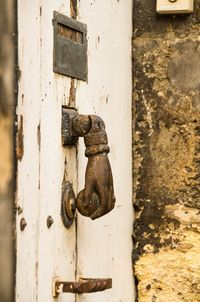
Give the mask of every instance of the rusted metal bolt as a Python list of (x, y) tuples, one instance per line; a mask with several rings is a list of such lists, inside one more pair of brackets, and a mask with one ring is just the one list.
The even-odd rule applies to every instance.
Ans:
[(53, 218), (49, 215), (47, 218), (47, 227), (50, 228), (54, 222)]
[(22, 218), (20, 222), (20, 230), (23, 231), (24, 231), (25, 227), (27, 226), (27, 222), (26, 222), (25, 218)]

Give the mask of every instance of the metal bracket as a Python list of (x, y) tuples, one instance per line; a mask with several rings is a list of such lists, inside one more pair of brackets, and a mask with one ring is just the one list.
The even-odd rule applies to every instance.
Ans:
[(62, 145), (65, 146), (69, 146), (76, 145), (78, 141), (78, 136), (74, 136), (72, 130), (72, 118), (78, 115), (77, 111), (75, 109), (62, 107), (62, 127), (61, 131), (62, 137)]
[(53, 281), (53, 296), (55, 297), (62, 293), (72, 293), (76, 294), (91, 293), (102, 291), (112, 288), (112, 279), (110, 278), (105, 279), (99, 278), (101, 279), (84, 278), (80, 278), (79, 281), (75, 282), (71, 282), (59, 281), (56, 277)]

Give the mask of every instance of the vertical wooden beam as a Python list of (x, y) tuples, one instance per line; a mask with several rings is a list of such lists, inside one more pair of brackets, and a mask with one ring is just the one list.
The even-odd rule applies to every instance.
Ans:
[(14, 243), (13, 241), (14, 201), (14, 159), (13, 126), (14, 116), (13, 112), (15, 83), (14, 85), (14, 63), (15, 59), (14, 40), (14, 9), (15, 5), (14, 0), (0, 0), (0, 8), (1, 6), (0, 15), (0, 143), (1, 147), (0, 156), (0, 273), (0, 302), (14, 302)]

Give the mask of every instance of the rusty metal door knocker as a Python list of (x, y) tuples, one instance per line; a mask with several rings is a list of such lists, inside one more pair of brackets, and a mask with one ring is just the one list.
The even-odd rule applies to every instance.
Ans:
[(86, 148), (85, 155), (88, 159), (85, 176), (85, 188), (79, 192), (76, 199), (72, 186), (68, 180), (64, 179), (62, 189), (62, 199), (61, 214), (64, 225), (68, 228), (73, 222), (76, 209), (83, 215), (89, 217), (94, 220), (110, 212), (114, 208), (115, 202), (112, 172), (108, 157), (109, 150), (107, 135), (105, 129), (105, 125), (103, 121), (99, 116), (93, 115), (79, 115), (75, 109), (63, 108), (62, 111), (62, 142), (63, 146), (75, 145), (77, 142), (79, 137), (83, 137)]

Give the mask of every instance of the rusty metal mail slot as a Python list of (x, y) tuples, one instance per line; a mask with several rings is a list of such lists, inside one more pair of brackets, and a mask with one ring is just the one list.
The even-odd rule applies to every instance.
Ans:
[(74, 78), (86, 81), (87, 79), (87, 29), (86, 25), (66, 16), (54, 11), (54, 17), (53, 21), (54, 31), (54, 43), (53, 66), (53, 71), (60, 74)]

